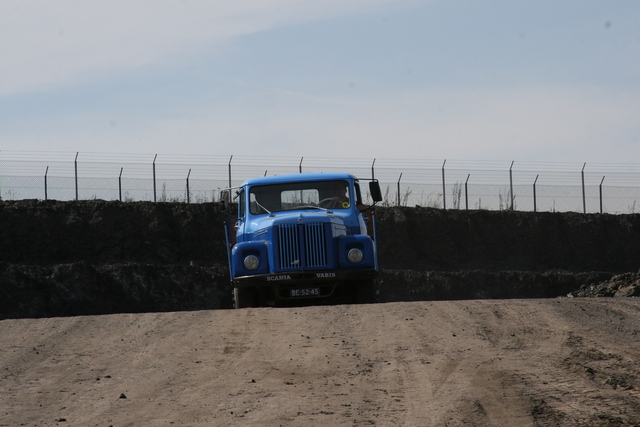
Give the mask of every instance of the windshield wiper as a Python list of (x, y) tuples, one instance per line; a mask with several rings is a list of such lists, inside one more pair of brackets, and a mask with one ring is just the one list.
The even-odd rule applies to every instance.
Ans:
[(255, 202), (258, 207), (259, 207), (269, 214), (270, 217), (272, 217), (275, 215), (272, 212), (267, 209), (256, 200)]
[(295, 208), (298, 209), (317, 209), (325, 211), (329, 213), (332, 213), (332, 211), (326, 208), (323, 208), (318, 206), (308, 205), (304, 205), (306, 206), (300, 206)]

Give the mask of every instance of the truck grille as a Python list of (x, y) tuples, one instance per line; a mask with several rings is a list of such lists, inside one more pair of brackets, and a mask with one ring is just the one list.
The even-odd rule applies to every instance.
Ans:
[(323, 223), (310, 223), (305, 225), (293, 224), (284, 224), (279, 226), (278, 231), (278, 265), (281, 271), (292, 271), (301, 270), (307, 268), (321, 268), (327, 266), (326, 251), (326, 236)]

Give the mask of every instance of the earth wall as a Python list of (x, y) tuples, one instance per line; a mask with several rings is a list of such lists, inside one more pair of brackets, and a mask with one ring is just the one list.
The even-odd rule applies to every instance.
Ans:
[[(71, 315), (231, 308), (231, 289), (229, 285), (223, 224), (228, 215), (218, 204), (198, 204), (106, 201), (98, 200), (61, 202), (57, 201), (23, 200), (0, 202), (0, 318), (65, 316)], [(381, 208), (376, 213), (379, 245), (381, 302), (441, 299), (522, 298), (614, 294), (626, 284), (638, 285), (637, 273), (640, 266), (640, 215), (621, 215), (475, 210), (471, 211), (400, 207)], [(625, 296), (632, 296), (638, 289), (626, 287)]]

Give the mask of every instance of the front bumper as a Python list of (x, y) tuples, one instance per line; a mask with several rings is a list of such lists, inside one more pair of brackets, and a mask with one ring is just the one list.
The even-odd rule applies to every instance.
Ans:
[(351, 281), (357, 281), (373, 279), (377, 273), (376, 269), (372, 269), (326, 270), (304, 271), (278, 273), (236, 277), (232, 281), (232, 285), (239, 288), (246, 287), (257, 287), (265, 286), (275, 288), (294, 288), (316, 286), (329, 286)]
[(350, 270), (341, 270), (303, 271), (275, 274), (266, 274), (250, 276), (236, 277), (232, 282), (232, 286), (237, 288), (254, 287), (259, 294), (262, 301), (266, 306), (287, 305), (291, 304), (298, 305), (302, 301), (323, 301), (327, 302), (344, 301), (350, 301), (356, 289), (358, 284), (375, 278), (377, 273), (376, 269), (352, 269)]

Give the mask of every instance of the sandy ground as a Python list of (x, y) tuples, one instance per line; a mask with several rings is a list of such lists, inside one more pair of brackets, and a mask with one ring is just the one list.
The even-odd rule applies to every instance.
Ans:
[(392, 303), (375, 305), (205, 311), (8, 320), (0, 321), (0, 426), (7, 426), (273, 426), (347, 425), (410, 426), (599, 426), (640, 425), (640, 300), (619, 298), (613, 299), (492, 300)]

